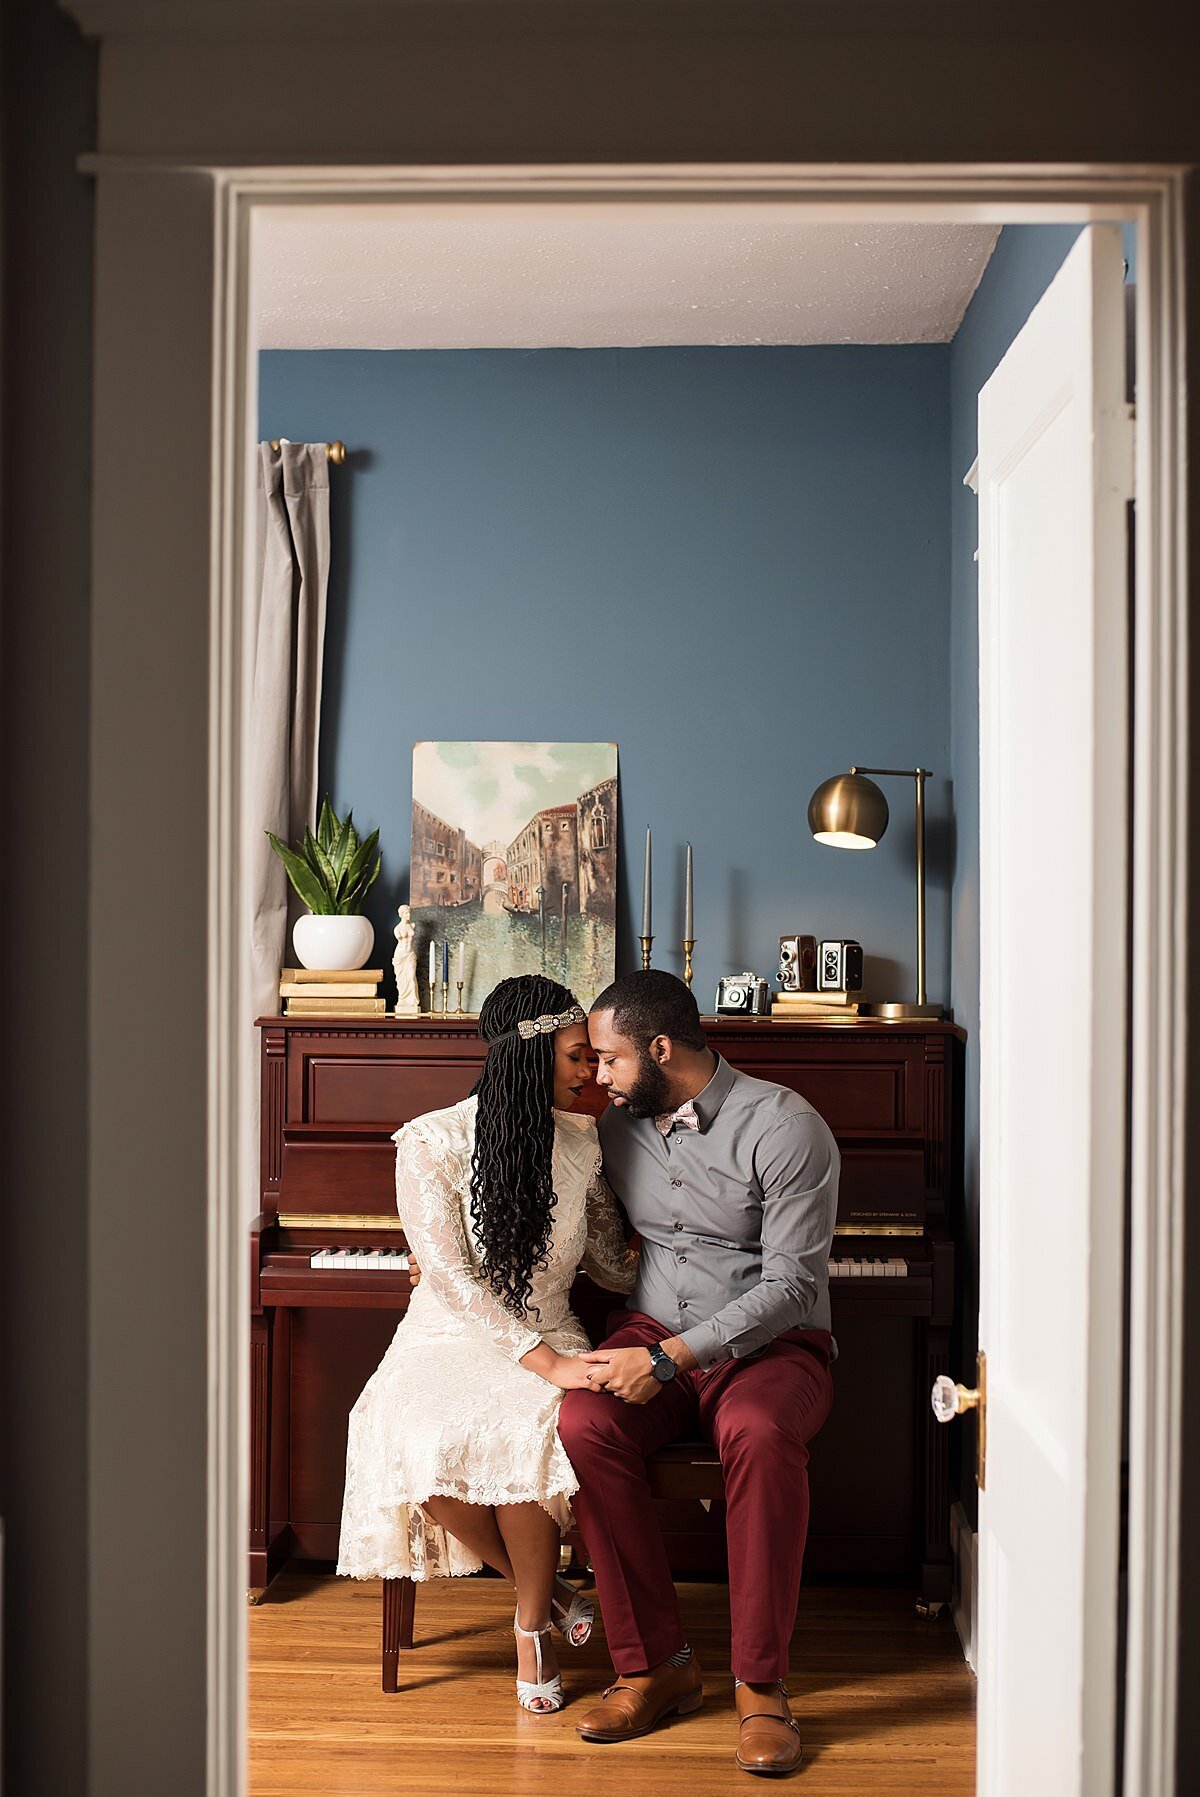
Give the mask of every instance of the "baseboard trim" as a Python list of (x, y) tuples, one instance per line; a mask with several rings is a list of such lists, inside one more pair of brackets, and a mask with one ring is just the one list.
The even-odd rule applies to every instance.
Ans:
[(977, 1610), (977, 1538), (961, 1503), (956, 1501), (951, 1508), (951, 1546), (953, 1565), (952, 1615), (966, 1661), (972, 1672), (978, 1674), (975, 1631)]

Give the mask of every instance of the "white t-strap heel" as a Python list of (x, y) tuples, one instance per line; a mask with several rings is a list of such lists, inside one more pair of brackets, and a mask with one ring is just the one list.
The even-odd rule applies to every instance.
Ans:
[(565, 1592), (571, 1600), (566, 1606), (554, 1596), (551, 1603), (552, 1622), (560, 1631), (568, 1643), (574, 1647), (583, 1647), (592, 1634), (595, 1613), (593, 1604), (583, 1596), (563, 1578), (557, 1577), (555, 1581), (555, 1592)]
[(548, 1679), (542, 1677), (543, 1668), (541, 1638), (551, 1634), (550, 1626), (540, 1630), (528, 1630), (521, 1627), (514, 1616), (514, 1632), (517, 1636), (535, 1640), (537, 1681), (516, 1680), (517, 1699), (520, 1705), (535, 1714), (549, 1714), (562, 1710), (565, 1700), (561, 1676), (558, 1672)]

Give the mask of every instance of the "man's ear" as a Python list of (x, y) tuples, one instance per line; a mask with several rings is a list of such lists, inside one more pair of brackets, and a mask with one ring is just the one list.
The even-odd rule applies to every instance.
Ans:
[(673, 1045), (670, 1037), (660, 1034), (652, 1039), (648, 1047), (648, 1052), (652, 1060), (660, 1066), (666, 1065), (672, 1057)]

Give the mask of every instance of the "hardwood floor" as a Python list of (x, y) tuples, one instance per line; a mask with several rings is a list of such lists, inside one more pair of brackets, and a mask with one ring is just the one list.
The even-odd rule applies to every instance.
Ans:
[[(611, 1675), (600, 1628), (584, 1650), (560, 1649), (570, 1703), (555, 1717), (537, 1718), (517, 1709), (512, 1686), (511, 1596), (498, 1580), (464, 1579), (433, 1582), (418, 1593), (415, 1651), (401, 1656), (401, 1691), (386, 1698), (379, 1689), (379, 1585), (285, 1571), (249, 1615), (250, 1693), (250, 1787), (253, 1797), (303, 1797), (334, 1792), (359, 1797), (456, 1791), (470, 1797), (717, 1797), (754, 1788), (731, 1763), (735, 1736), (725, 1586), (693, 1584), (680, 1587), (687, 1629), (707, 1675), (704, 1710), (627, 1746), (586, 1746), (573, 1727), (587, 1700)], [(931, 1624), (916, 1617), (909, 1593), (811, 1588), (803, 1596), (789, 1683), (807, 1754), (799, 1776), (810, 1796), (893, 1793), (967, 1797), (974, 1791), (974, 1684), (947, 1613)]]

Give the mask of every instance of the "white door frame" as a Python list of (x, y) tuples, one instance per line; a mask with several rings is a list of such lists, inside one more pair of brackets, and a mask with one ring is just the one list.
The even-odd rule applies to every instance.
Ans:
[[(237, 982), (238, 759), (245, 736), (242, 653), (244, 537), (255, 372), (249, 352), (250, 221), (255, 208), (301, 203), (541, 200), (603, 196), (633, 203), (789, 200), (805, 215), (828, 223), (884, 215), (897, 221), (1088, 222), (1132, 218), (1138, 226), (1138, 492), (1135, 653), (1132, 980), (1132, 1200), (1129, 1585), (1125, 1790), (1129, 1797), (1153, 1797), (1171, 1787), (1176, 1694), (1173, 1684), (1178, 1565), (1184, 1179), (1184, 986), (1186, 939), (1186, 624), (1182, 170), (1162, 167), (816, 166), (812, 165), (227, 168), (100, 155), (88, 160), (100, 183), (100, 256), (104, 253), (106, 186), (117, 203), (140, 174), (211, 180), (216, 228), (212, 269), (213, 368), (211, 494), (199, 495), (211, 527), (210, 580), (207, 1070), (208, 1410), (208, 1790), (221, 1797), (244, 1790), (245, 1586), (248, 1342), (244, 1299), (245, 1250), (237, 1198), (237, 1031), (245, 1028)], [(125, 395), (123, 413), (111, 402), (97, 405), (97, 453), (120, 457), (123, 434), (140, 401)], [(98, 513), (95, 554), (99, 586), (110, 593), (127, 575), (118, 544)], [(98, 321), (96, 364), (130, 359), (113, 306)]]

